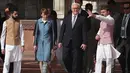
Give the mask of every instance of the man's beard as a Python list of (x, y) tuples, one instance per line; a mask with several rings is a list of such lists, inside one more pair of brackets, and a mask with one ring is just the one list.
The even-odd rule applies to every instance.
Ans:
[(13, 16), (11, 17), (15, 20), (19, 18), (16, 17), (13, 17)]
[(105, 16), (103, 14), (100, 15)]

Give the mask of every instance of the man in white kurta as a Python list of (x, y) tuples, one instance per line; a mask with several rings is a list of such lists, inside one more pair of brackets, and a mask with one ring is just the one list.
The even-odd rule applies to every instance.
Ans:
[(101, 9), (101, 14), (103, 15), (96, 15), (92, 14), (92, 12), (88, 10), (89, 17), (93, 17), (99, 20), (101, 20), (100, 27), (98, 32), (95, 38), (97, 40), (98, 40), (97, 50), (96, 55), (96, 60), (95, 73), (101, 73), (102, 66), (102, 62), (103, 60), (106, 61), (106, 73), (112, 73), (111, 70), (113, 65), (114, 59), (118, 58), (120, 54), (113, 46), (113, 33), (114, 23), (114, 19), (110, 16), (108, 6), (102, 6)]
[(10, 9), (10, 18), (5, 21), (4, 20), (3, 26), (1, 38), (1, 50), (3, 51), (1, 51), (4, 55), (5, 53), (5, 60), (3, 68), (3, 73), (7, 73), (9, 72), (10, 62), (14, 62), (14, 66), (13, 70), (14, 72), (12, 73), (20, 73), (21, 71), (21, 67), (22, 53), (24, 50), (24, 36), (22, 24), (20, 24), (20, 20), (17, 19), (18, 14), (17, 9), (18, 8), (13, 7), (11, 8)]

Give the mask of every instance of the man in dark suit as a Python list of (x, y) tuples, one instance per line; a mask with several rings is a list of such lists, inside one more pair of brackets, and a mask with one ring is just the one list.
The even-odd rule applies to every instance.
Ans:
[[(96, 54), (97, 40), (96, 42), (95, 37), (99, 29), (100, 24), (100, 20), (98, 20), (94, 18), (90, 18), (91, 20), (91, 28), (88, 33), (88, 44), (86, 52), (84, 58), (84, 64), (85, 70), (84, 68), (84, 73), (92, 73), (92, 72), (94, 69), (94, 55)], [(91, 3), (87, 3), (85, 6), (85, 10), (88, 11), (88, 10), (92, 11), (93, 9), (93, 5)]]
[(60, 33), (59, 42), (58, 46), (60, 49), (63, 45), (63, 61), (68, 72), (69, 73), (82, 73), (82, 69), (83, 55), (84, 50), (86, 50), (87, 42), (87, 32), (86, 27), (87, 29), (87, 24), (85, 18), (86, 17), (84, 17), (79, 14), (80, 4), (76, 3), (73, 3), (71, 7), (72, 11), (72, 13), (67, 15), (64, 19), (63, 22)]
[(123, 73), (130, 73), (130, 61), (129, 63), (130, 59), (130, 50), (129, 52), (130, 48), (130, 3), (126, 3), (122, 6), (124, 6), (124, 14), (121, 14), (120, 17), (118, 17), (117, 21), (115, 21), (114, 37), (114, 39), (115, 45), (118, 51), (121, 52), (121, 55), (118, 59), (122, 69)]
[(119, 4), (118, 4), (113, 0), (108, 0), (107, 5), (108, 3), (110, 14), (110, 15), (114, 18), (115, 22), (118, 17), (120, 13), (120, 8)]

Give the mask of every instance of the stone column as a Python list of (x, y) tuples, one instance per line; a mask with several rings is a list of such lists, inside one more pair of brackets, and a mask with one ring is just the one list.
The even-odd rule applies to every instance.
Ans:
[(61, 19), (65, 18), (64, 17), (65, 11), (65, 0), (53, 0), (53, 8), (57, 13), (57, 17)]

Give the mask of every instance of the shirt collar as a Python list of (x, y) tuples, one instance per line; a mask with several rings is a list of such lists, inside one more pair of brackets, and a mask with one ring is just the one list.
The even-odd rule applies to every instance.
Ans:
[(75, 16), (79, 16), (77, 15), (79, 14), (75, 15), (72, 13), (72, 17)]
[(47, 20), (43, 20), (42, 18), (42, 22), (45, 23), (47, 22)]
[(47, 20), (43, 20), (41, 17), (40, 21), (41, 23), (45, 23), (49, 21)]

